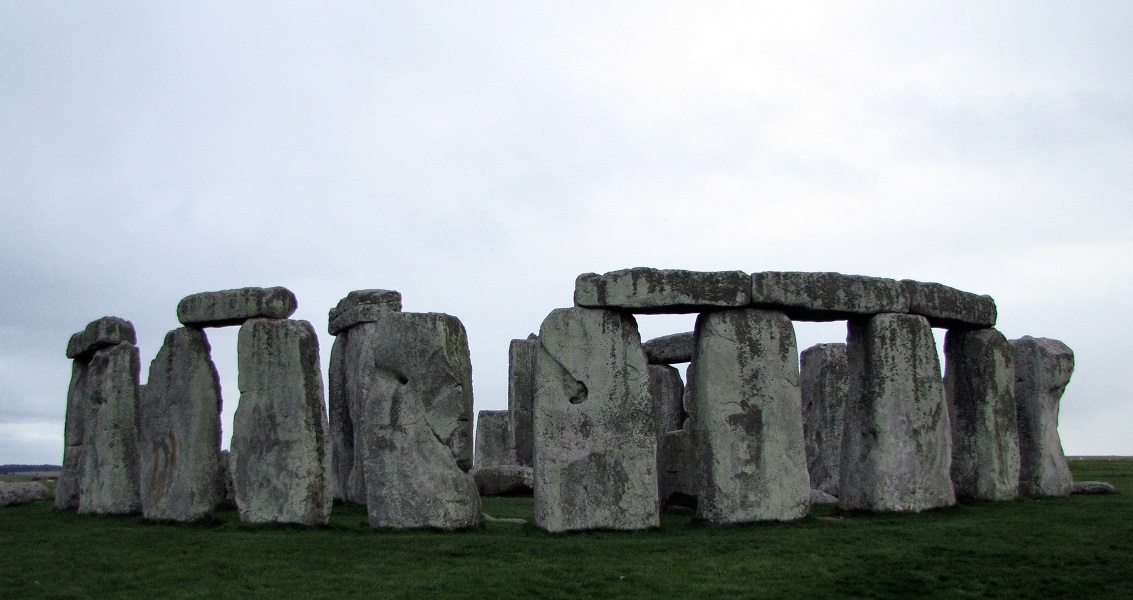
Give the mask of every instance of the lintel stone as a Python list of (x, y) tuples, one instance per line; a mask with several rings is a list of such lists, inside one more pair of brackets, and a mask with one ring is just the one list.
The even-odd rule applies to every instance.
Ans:
[(402, 308), (402, 298), (400, 293), (396, 291), (379, 289), (353, 290), (344, 298), (329, 312), (328, 321), (328, 330), (331, 335), (336, 335), (359, 323), (376, 321), (384, 314), (388, 312), (400, 312)]
[(575, 305), (579, 307), (606, 308), (641, 314), (665, 314), (696, 313), (714, 309), (746, 306), (751, 300), (750, 276), (741, 271), (704, 272), (682, 270), (669, 270), (638, 267), (601, 274), (587, 273), (577, 276), (575, 287)]
[(67, 358), (73, 359), (93, 351), (125, 342), (131, 344), (136, 344), (136, 334), (132, 323), (119, 317), (107, 316), (91, 322), (80, 332), (73, 334), (69, 340), (66, 351)]
[(182, 299), (177, 306), (177, 318), (183, 325), (201, 328), (240, 325), (252, 318), (286, 319), (296, 311), (298, 304), (295, 295), (289, 290), (283, 287), (247, 287), (243, 288), (193, 294)]
[(907, 291), (910, 301), (909, 313), (927, 317), (931, 326), (947, 328), (987, 328), (994, 327), (997, 317), (997, 311), (994, 299), (990, 296), (976, 294), (959, 290), (939, 283), (902, 280), (901, 284)]
[(832, 321), (858, 318), (880, 313), (903, 313), (908, 311), (910, 304), (909, 292), (901, 283), (892, 279), (844, 274), (833, 272), (754, 272), (751, 277), (753, 305), (782, 311), (795, 321)]

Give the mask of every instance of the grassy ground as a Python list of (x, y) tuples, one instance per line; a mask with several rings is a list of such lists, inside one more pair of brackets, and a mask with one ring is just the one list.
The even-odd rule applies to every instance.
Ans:
[[(476, 598), (543, 597), (858, 597), (1033, 598), (1056, 597), (1133, 598), (1133, 460), (1090, 460), (1071, 462), (1077, 480), (1106, 480), (1125, 494), (970, 504), (916, 515), (843, 515), (829, 507), (817, 507), (812, 516), (797, 522), (725, 527), (698, 526), (688, 517), (665, 516), (660, 530), (630, 533), (601, 532), (553, 536), (528, 525), (493, 523), (462, 533), (371, 531), (361, 506), (336, 507), (330, 527), (312, 529), (243, 526), (230, 510), (208, 525), (149, 524), (138, 518), (92, 517), (51, 510), (49, 501), (0, 510), (0, 598), (176, 598), (443, 597)], [(528, 498), (485, 498), (484, 510), (495, 517), (531, 518), (532, 501)]]

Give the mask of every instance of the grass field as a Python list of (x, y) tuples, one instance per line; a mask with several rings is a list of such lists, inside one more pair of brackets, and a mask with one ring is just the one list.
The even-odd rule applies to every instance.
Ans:
[[(493, 523), (462, 533), (372, 531), (360, 506), (336, 506), (330, 527), (241, 526), (234, 511), (224, 511), (209, 525), (150, 524), (138, 518), (92, 517), (53, 511), (48, 501), (0, 510), (0, 598), (428, 598), (733, 597), (802, 598), (843, 597), (1133, 598), (1133, 460), (1072, 460), (1076, 480), (1109, 480), (1124, 494), (971, 504), (914, 515), (844, 515), (829, 507), (817, 507), (811, 517), (798, 521), (717, 528), (697, 525), (688, 517), (665, 516), (660, 530), (629, 533), (603, 532), (551, 536), (529, 525)], [(531, 518), (532, 500), (522, 498), (485, 498), (484, 510), (493, 516)]]

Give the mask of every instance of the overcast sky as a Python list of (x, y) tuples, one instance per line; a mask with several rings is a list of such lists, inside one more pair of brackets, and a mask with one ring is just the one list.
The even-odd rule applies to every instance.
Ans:
[[(1076, 351), (1077, 369), (1063, 399), (1060, 430), (1067, 454), (1133, 454), (1133, 328), (1126, 316), (1133, 304), (1133, 12), (1129, 2), (752, 3), (330, 2), (0, 2), (0, 463), (59, 463), (70, 362), (63, 353), (69, 336), (103, 314), (131, 319), (138, 332), (143, 380), (166, 332), (177, 327), (176, 302), (190, 293), (248, 286), (286, 285), (299, 297), (298, 317), (316, 326), (325, 370), (333, 338), (326, 333), (327, 311), (352, 289), (383, 288), (401, 291), (406, 311), (445, 312), (461, 318), (470, 337), (477, 410), (505, 408), (508, 340), (528, 336), (555, 307), (570, 306), (575, 276), (629, 267), (828, 271), (935, 281), (996, 298), (1004, 335), (1059, 338)], [(208, 331), (222, 381), (226, 447), (236, 404), (235, 328)], [(639, 318), (643, 339), (692, 329), (693, 316)], [(845, 339), (844, 324), (797, 325), (799, 347)]]

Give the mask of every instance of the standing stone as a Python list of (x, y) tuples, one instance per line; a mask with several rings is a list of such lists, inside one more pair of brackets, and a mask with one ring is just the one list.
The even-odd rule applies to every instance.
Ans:
[(945, 337), (945, 388), (952, 429), (952, 450), (951, 477), (957, 498), (981, 500), (1012, 500), (1018, 496), (1020, 460), (1015, 397), (1015, 371), (1012, 350), (1005, 337), (996, 329), (950, 330)]
[(534, 389), (533, 378), (536, 338), (533, 334), (524, 340), (515, 339), (510, 342), (509, 349), (508, 402), (509, 411), (508, 436), (509, 447), (516, 465), (532, 466), (533, 449), (532, 441)]
[(913, 315), (881, 314), (866, 320), (849, 322), (847, 355), (850, 378), (850, 394), (845, 416), (840, 470), (839, 506), (847, 510), (912, 512), (953, 505), (955, 497), (949, 474), (951, 459), (951, 431), (936, 347), (927, 318)]
[(350, 337), (351, 329), (346, 329), (338, 333), (332, 346), (328, 375), (329, 402), (328, 410), (332, 460), (332, 495), (337, 500), (365, 504), (365, 488), (361, 463), (357, 459), (355, 421), (358, 415), (357, 387), (348, 384)]
[(802, 401), (808, 470), (812, 488), (834, 496), (838, 496), (839, 471), (845, 410), (849, 395), (849, 377), (847, 364), (846, 347), (844, 343), (818, 344), (802, 352), (800, 359), (800, 389)]
[(667, 365), (648, 364), (650, 392), (653, 399), (656, 418), (657, 432), (659, 437), (666, 432), (681, 429), (685, 418), (685, 413), (683, 405), (684, 385), (679, 370), (674, 367)]
[(1010, 341), (1015, 363), (1015, 396), (1019, 439), (1020, 465), (1019, 493), (1030, 497), (1049, 496), (1065, 496), (1071, 494), (1072, 478), (1057, 430), (1061, 398), (1074, 370), (1074, 355), (1069, 347), (1055, 339), (1025, 337)]
[(160, 350), (150, 366), (148, 383), (139, 403), (139, 440), (141, 471), (141, 495), (143, 515), (149, 520), (197, 521), (210, 518), (223, 492), (219, 474), (221, 392), (218, 375), (211, 358), (211, 349), (204, 331), (196, 328), (179, 328), (168, 333)]
[(783, 313), (757, 308), (701, 313), (696, 322), (694, 355), (690, 367), (690, 429), (698, 455), (701, 476), (696, 516), (711, 523), (738, 523), (765, 520), (794, 520), (809, 513), (810, 484), (806, 466), (800, 398), (798, 357), (793, 325)]
[(698, 471), (691, 437), (688, 430), (681, 429), (664, 433), (659, 440), (657, 453), (658, 459), (658, 492), (660, 505), (663, 509), (678, 510), (695, 510), (697, 502)]
[(238, 337), (238, 353), (240, 400), (234, 419), (230, 458), (233, 475), (234, 494), (242, 522), (254, 523), (292, 523), (315, 525), (327, 523), (332, 505), (329, 444), (317, 337), (309, 321), (250, 319), (241, 326)]
[(79, 495), (78, 512), (97, 514), (134, 514), (140, 511), (137, 419), (138, 392), (140, 363), (137, 347), (127, 342), (94, 351), (86, 368), (86, 381), (79, 386), (86, 392), (83, 400), (89, 407), (88, 421), (84, 431), (82, 459), (79, 475)]
[(657, 434), (646, 360), (633, 316), (612, 311), (575, 308), (554, 310), (542, 323), (535, 353), (534, 474), (534, 499), (535, 525), (552, 532), (594, 529), (631, 530), (659, 526), (659, 516), (656, 450)]
[(474, 459), (474, 468), (481, 469), (488, 466), (511, 464), (511, 454), (508, 445), (508, 425), (509, 411), (503, 410), (478, 412), (477, 419)]

